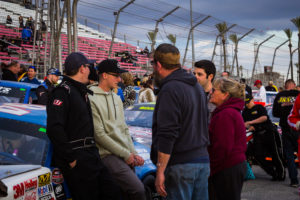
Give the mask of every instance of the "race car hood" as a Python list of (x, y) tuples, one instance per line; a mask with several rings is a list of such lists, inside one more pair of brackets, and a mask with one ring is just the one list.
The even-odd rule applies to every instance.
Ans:
[(146, 146), (151, 147), (152, 139), (152, 129), (150, 128), (139, 127), (133, 126), (128, 126), (129, 128), (130, 135), (132, 136), (133, 140), (137, 142)]
[(41, 168), (41, 166), (39, 165), (4, 165), (0, 166), (0, 180), (19, 174), (30, 171)]

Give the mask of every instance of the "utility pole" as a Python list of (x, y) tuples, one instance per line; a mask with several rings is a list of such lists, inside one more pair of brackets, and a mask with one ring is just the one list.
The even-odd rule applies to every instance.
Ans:
[(108, 56), (109, 58), (111, 57), (112, 49), (114, 42), (117, 29), (117, 27), (119, 19), (120, 13), (127, 7), (131, 4), (134, 3), (135, 0), (132, 0), (118, 10), (117, 12), (114, 12), (114, 14), (116, 17), (116, 18), (114, 26), (113, 35), (112, 33), (112, 38), (109, 50)]
[[(190, 37), (192, 32), (195, 28), (196, 27), (201, 24), (209, 18), (212, 16), (208, 16), (206, 17), (202, 20), (193, 26), (192, 26), (190, 30), (187, 38), (187, 42), (185, 51), (183, 60), (182, 65), (183, 67), (184, 65), (186, 60), (186, 56), (187, 54), (188, 48)], [(193, 64), (192, 67), (194, 66)]]
[(269, 40), (275, 36), (275, 34), (272, 35), (263, 41), (259, 44), (256, 50), (255, 56), (254, 63), (252, 71), (252, 74), (250, 83), (254, 82), (253, 81), (253, 80), (255, 69), (256, 64), (258, 57), (259, 50), (261, 45)]
[(211, 60), (211, 62), (213, 62), (215, 54), (217, 53), (215, 52), (218, 39), (221, 35), (226, 33), (227, 32), (232, 28), (237, 25), (235, 24), (234, 24), (229, 27), (223, 32), (218, 34), (216, 38), (215, 45), (214, 44), (213, 54)]
[[(276, 53), (278, 49), (289, 41), (289, 39), (287, 40), (275, 48), (272, 61), (271, 69), (272, 75), (272, 80), (273, 78), (273, 73), (274, 63), (276, 55)], [(292, 72), (292, 78), (293, 76), (293, 70)]]
[(178, 6), (176, 7), (157, 20), (156, 19), (156, 23), (154, 31), (154, 35), (153, 40), (151, 46), (151, 52), (155, 51), (154, 50), (154, 47), (156, 42), (156, 38), (158, 31), (158, 27), (159, 23), (163, 21), (164, 19), (165, 18), (174, 12), (181, 7)]
[(192, 47), (192, 68), (194, 67), (195, 57), (194, 41), (194, 33), (192, 28), (193, 26), (192, 10), (192, 0), (190, 0), (190, 17), (191, 31)]

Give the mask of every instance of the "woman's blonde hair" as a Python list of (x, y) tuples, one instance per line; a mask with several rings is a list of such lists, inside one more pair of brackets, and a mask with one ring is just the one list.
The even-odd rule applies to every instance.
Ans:
[(134, 78), (132, 74), (129, 72), (124, 72), (126, 73), (122, 73), (121, 76), (122, 80), (124, 81), (124, 85), (127, 86), (134, 86), (134, 81), (133, 83)]
[(232, 97), (239, 98), (244, 100), (245, 98), (245, 85), (238, 82), (232, 79), (226, 78), (217, 78), (213, 83), (213, 87), (222, 90), (220, 91), (224, 93), (228, 92), (231, 98)]

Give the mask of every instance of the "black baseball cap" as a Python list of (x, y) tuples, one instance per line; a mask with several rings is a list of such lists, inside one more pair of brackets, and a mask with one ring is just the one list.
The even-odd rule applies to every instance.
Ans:
[(247, 104), (253, 99), (252, 95), (246, 94), (245, 103), (246, 104)]
[(97, 69), (99, 73), (99, 74), (104, 73), (108, 73), (108, 72), (120, 74), (125, 72), (129, 72), (128, 71), (120, 68), (120, 65), (118, 61), (114, 59), (108, 59), (104, 60), (100, 63), (98, 64)]
[(68, 76), (69, 72), (75, 69), (79, 69), (81, 65), (89, 64), (93, 63), (92, 61), (88, 59), (80, 52), (74, 52), (67, 56), (67, 57), (65, 61), (65, 71)]
[(51, 68), (47, 70), (47, 75), (52, 75), (61, 76), (61, 72), (57, 69), (55, 68)]

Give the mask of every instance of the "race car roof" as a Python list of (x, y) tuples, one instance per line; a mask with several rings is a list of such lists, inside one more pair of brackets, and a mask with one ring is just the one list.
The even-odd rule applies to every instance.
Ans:
[(41, 105), (26, 104), (16, 103), (0, 103), (0, 118), (3, 118), (17, 120), (25, 122), (27, 122), (44, 126), (46, 126), (46, 118), (47, 120), (46, 113), (46, 107)]
[(6, 81), (0, 80), (0, 86), (12, 87), (16, 88), (20, 88), (29, 89), (36, 88), (40, 85), (35, 84), (20, 82), (10, 81)]
[(126, 110), (135, 111), (152, 111), (153, 113), (155, 106), (155, 102), (148, 102), (150, 103), (146, 103), (134, 104), (133, 106), (129, 106)]

